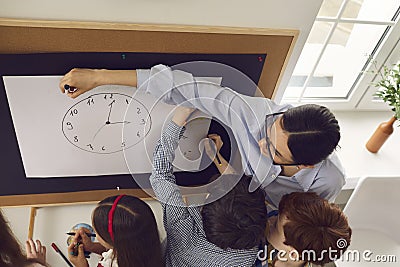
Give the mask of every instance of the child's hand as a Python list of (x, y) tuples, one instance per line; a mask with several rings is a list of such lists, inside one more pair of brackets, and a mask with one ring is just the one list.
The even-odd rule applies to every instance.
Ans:
[(216, 154), (218, 154), (220, 150), (223, 145), (223, 142), (220, 136), (216, 134), (210, 134), (209, 133), (208, 138), (212, 140), (212, 144), (211, 141), (207, 142), (204, 143), (206, 153), (211, 160), (214, 160)]
[(71, 93), (67, 93), (69, 97), (74, 98), (90, 90), (99, 85), (98, 81), (101, 77), (101, 70), (95, 69), (83, 69), (75, 68), (66, 74), (61, 80), (59, 84), (59, 88), (63, 94), (66, 91), (64, 87), (66, 85), (77, 88), (76, 92)]
[(73, 242), (72, 241), (68, 248), (68, 257), (72, 264), (76, 267), (89, 267), (89, 266), (88, 262), (85, 257), (84, 252), (83, 244), (80, 244), (78, 248), (78, 252), (77, 256), (74, 255), (75, 251), (74, 252), (75, 243)]
[(187, 120), (190, 116), (195, 110), (195, 109), (182, 106), (177, 106), (175, 110), (175, 113), (172, 119), (178, 126), (184, 126), (187, 122)]
[(73, 238), (73, 243), (77, 244), (78, 242), (84, 246), (84, 251), (91, 252), (95, 253), (100, 255), (107, 250), (104, 246), (97, 242), (92, 242), (92, 239), (85, 234), (89, 232), (88, 231), (87, 228), (85, 228), (81, 227), (76, 233), (74, 237)]
[(42, 246), (41, 242), (38, 240), (36, 240), (36, 242), (37, 246), (32, 239), (30, 239), (25, 242), (26, 248), (27, 258), (30, 259), (35, 259), (40, 263), (43, 265), (46, 265), (46, 247), (44, 246)]
[(82, 245), (83, 244), (85, 250), (91, 252), (93, 252), (94, 242), (92, 242), (91, 238), (87, 236), (87, 235), (85, 230), (86, 228), (81, 227), (76, 233), (73, 239), (74, 242), (73, 243), (77, 244), (79, 241)]
[(223, 142), (221, 138), (218, 134), (209, 134), (208, 137), (209, 138), (213, 141), (216, 146), (217, 152), (218, 153), (222, 147), (223, 146)]

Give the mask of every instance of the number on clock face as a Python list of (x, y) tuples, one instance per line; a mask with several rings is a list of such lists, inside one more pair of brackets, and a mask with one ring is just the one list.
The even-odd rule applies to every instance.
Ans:
[[(151, 126), (151, 118), (149, 112), (142, 103), (128, 95), (117, 93), (96, 93), (76, 103), (66, 112), (62, 121), (62, 131), (66, 139), (73, 145), (85, 151), (93, 153), (108, 154), (118, 152), (131, 147), (143, 140), (150, 130)], [(136, 133), (123, 141), (123, 131)]]

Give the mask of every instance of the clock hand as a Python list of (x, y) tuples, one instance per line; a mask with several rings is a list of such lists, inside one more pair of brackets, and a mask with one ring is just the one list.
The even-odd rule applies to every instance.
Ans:
[(128, 124), (132, 122), (129, 121), (121, 121), (117, 122), (111, 122), (107, 124), (122, 124), (120, 123), (124, 124)]
[(97, 135), (104, 127), (104, 126), (114, 124), (128, 124), (132, 123), (130, 121), (116, 122), (111, 122), (107, 121), (104, 125), (102, 125), (98, 131), (96, 133), (93, 138), (93, 142), (94, 140)]
[(93, 138), (93, 142), (94, 140), (98, 134), (103, 128), (105, 126), (111, 124), (110, 119), (109, 121), (111, 113), (113, 104), (115, 103), (115, 98), (109, 105), (110, 107), (107, 120), (105, 124), (100, 127), (99, 129), (95, 134)]
[(110, 124), (110, 117), (112, 109), (112, 107), (115, 102), (115, 100), (114, 100), (109, 104), (110, 108), (107, 120), (107, 122), (105, 123)]
[(94, 140), (98, 134), (103, 128), (105, 126), (110, 123), (107, 123), (105, 124), (99, 128), (99, 129), (95, 134), (92, 141), (94, 141)]

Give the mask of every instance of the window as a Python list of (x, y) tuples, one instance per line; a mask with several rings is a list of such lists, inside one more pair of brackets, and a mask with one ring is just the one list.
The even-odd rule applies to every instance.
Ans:
[[(376, 60), (378, 67), (384, 63), (389, 65), (398, 61), (400, 53), (399, 43), (400, 29), (399, 22), (400, 4), (398, 0), (324, 0), (296, 66), (288, 86), (284, 93), (282, 102), (292, 103), (317, 102), (332, 108), (342, 109), (365, 108), (388, 108), (385, 104), (372, 97), (377, 88), (371, 85), (375, 77), (368, 71), (374, 68), (370, 58)], [(375, 100), (376, 106), (372, 105)]]

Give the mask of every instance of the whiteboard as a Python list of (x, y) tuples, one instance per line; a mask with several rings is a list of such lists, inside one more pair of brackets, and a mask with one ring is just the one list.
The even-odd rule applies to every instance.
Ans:
[[(100, 86), (74, 99), (68, 97), (60, 92), (58, 85), (62, 76), (3, 76), (8, 101), (25, 172), (27, 178), (66, 177), (90, 176), (137, 173), (150, 173), (152, 168), (152, 156), (156, 142), (160, 138), (162, 131), (172, 114), (175, 107), (157, 101), (151, 95), (137, 92), (135, 87), (110, 85)], [(181, 143), (174, 164), (178, 169), (192, 171), (200, 168), (201, 154), (199, 145), (206, 136), (210, 125), (210, 118), (202, 114), (198, 114), (199, 119), (195, 119), (187, 125), (187, 130)], [(128, 155), (129, 159), (135, 158), (135, 163), (130, 162), (128, 169), (123, 152)], [(221, 78), (216, 78), (212, 81), (221, 82)]]

